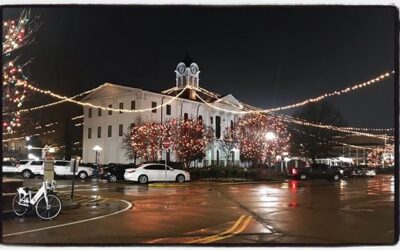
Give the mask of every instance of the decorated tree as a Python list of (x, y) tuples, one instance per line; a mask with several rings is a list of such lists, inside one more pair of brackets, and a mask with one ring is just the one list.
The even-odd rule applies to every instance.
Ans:
[(33, 35), (39, 26), (36, 18), (31, 18), (30, 11), (23, 10), (18, 20), (8, 20), (3, 22), (2, 53), (3, 57), (3, 94), (2, 98), (3, 110), (3, 133), (12, 133), (15, 128), (21, 126), (21, 120), (20, 113), (16, 112), (23, 104), (26, 99), (27, 93), (26, 85), (28, 78), (24, 75), (23, 70), (24, 66), (28, 63), (22, 65), (17, 63), (18, 58), (16, 55), (17, 50), (27, 45), (33, 41)]
[(141, 125), (132, 127), (131, 130), (131, 134), (130, 143), (132, 152), (136, 152), (137, 157), (141, 157), (146, 161), (153, 161), (157, 160), (157, 156), (158, 152), (161, 148), (161, 141), (164, 135), (165, 131), (165, 127), (163, 124), (152, 122), (147, 122)]
[(385, 167), (390, 166), (394, 166), (394, 145), (387, 145), (384, 147), (379, 147), (375, 148), (369, 153), (367, 157), (368, 161), (368, 166), (373, 167), (381, 167), (379, 166)]
[(186, 169), (190, 167), (190, 162), (194, 160), (204, 158), (206, 148), (208, 143), (212, 140), (213, 136), (212, 130), (204, 125), (201, 120), (185, 119), (187, 120), (177, 120), (173, 119), (168, 122), (166, 126), (165, 136), (170, 138), (172, 142), (173, 147), (179, 159), (183, 162)]
[(290, 136), (285, 125), (277, 118), (269, 115), (258, 113), (254, 113), (250, 114), (246, 114), (236, 122), (235, 131), (237, 138), (240, 142), (241, 160), (248, 160), (252, 161), (255, 167), (261, 163), (274, 163), (278, 155), (282, 155), (283, 152), (288, 152)]
[(227, 127), (224, 132), (223, 137), (217, 141), (219, 147), (223, 152), (229, 163), (229, 159), (232, 155), (232, 166), (234, 162), (233, 155), (233, 150), (239, 147), (239, 141), (236, 133), (235, 132), (234, 128)]

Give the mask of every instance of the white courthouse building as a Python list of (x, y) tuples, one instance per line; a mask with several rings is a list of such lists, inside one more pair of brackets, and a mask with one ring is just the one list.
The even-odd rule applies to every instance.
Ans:
[[(92, 148), (97, 145), (101, 147), (98, 160), (100, 164), (115, 163), (129, 163), (134, 162), (125, 155), (126, 150), (123, 146), (122, 140), (132, 124), (136, 125), (147, 121), (164, 122), (174, 118), (179, 119), (186, 118), (193, 119), (197, 118), (202, 119), (204, 124), (213, 128), (216, 140), (223, 137), (225, 128), (233, 125), (238, 116), (230, 112), (220, 111), (205, 104), (197, 97), (196, 93), (208, 102), (223, 109), (234, 110), (246, 110), (254, 108), (240, 102), (230, 94), (222, 96), (200, 88), (199, 83), (199, 77), (200, 71), (198, 65), (187, 56), (183, 61), (178, 64), (175, 71), (176, 75), (176, 87), (157, 93), (137, 88), (108, 83), (103, 84), (100, 88), (86, 96), (82, 101), (91, 103), (95, 105), (112, 108), (137, 110), (155, 107), (166, 103), (183, 90), (186, 84), (197, 88), (199, 90), (188, 89), (181, 95), (170, 103), (157, 109), (143, 112), (118, 112), (87, 107), (83, 109), (84, 120), (83, 131), (83, 150), (82, 154), (83, 162), (95, 162), (95, 152)], [(223, 151), (218, 147), (218, 143), (214, 141), (207, 149), (204, 159), (191, 163), (191, 166), (207, 166), (212, 164), (223, 166), (227, 164), (227, 158)], [(240, 165), (240, 153), (237, 148), (233, 154), (235, 165)], [(170, 156), (170, 161), (177, 161), (174, 152)], [(232, 159), (230, 155), (229, 162)]]

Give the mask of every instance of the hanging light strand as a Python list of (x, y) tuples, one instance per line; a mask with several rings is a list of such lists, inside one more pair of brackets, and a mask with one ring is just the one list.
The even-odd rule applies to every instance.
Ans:
[[(209, 106), (213, 108), (221, 111), (233, 113), (238, 114), (243, 114), (261, 112), (266, 113), (300, 107), (308, 104), (318, 102), (326, 98), (334, 96), (338, 96), (344, 94), (373, 85), (380, 83), (384, 80), (391, 76), (395, 72), (394, 71), (390, 72), (387, 72), (371, 79), (365, 82), (360, 83), (343, 89), (334, 91), (330, 93), (326, 93), (314, 98), (310, 98), (306, 100), (293, 104), (275, 108), (254, 110), (244, 110), (240, 111), (236, 110), (222, 108), (207, 102), (196, 93), (196, 95), (201, 101), (205, 103)], [(212, 94), (215, 98), (219, 98), (214, 102), (217, 103), (222, 99), (217, 95), (206, 90), (201, 88), (189, 87), (196, 90), (197, 90), (206, 94), (210, 95)]]
[(27, 88), (28, 88), (36, 92), (44, 94), (63, 100), (83, 106), (101, 109), (102, 110), (118, 112), (125, 112), (130, 113), (145, 112), (155, 110), (170, 104), (171, 103), (182, 95), (188, 87), (183, 88), (181, 92), (179, 92), (176, 96), (172, 96), (171, 99), (164, 103), (151, 108), (141, 109), (129, 110), (131, 109), (119, 109), (101, 106), (99, 105), (95, 105), (91, 103), (87, 102), (83, 102), (74, 100), (71, 98), (57, 94), (49, 90), (43, 90), (27, 83), (26, 84)]
[(358, 148), (362, 149), (373, 150), (374, 148), (358, 146), (350, 144), (334, 141), (330, 141), (324, 138), (317, 136), (313, 134), (302, 131), (291, 126), (289, 126), (289, 128), (295, 131), (306, 135), (312, 137), (317, 138), (324, 141), (329, 142), (327, 143), (337, 144), (354, 148)]

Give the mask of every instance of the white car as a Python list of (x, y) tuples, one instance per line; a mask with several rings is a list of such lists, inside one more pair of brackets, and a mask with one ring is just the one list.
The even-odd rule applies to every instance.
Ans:
[[(17, 165), (16, 172), (21, 174), (25, 178), (30, 178), (36, 175), (44, 175), (44, 161), (42, 160), (34, 161), (36, 160), (21, 160)], [(72, 171), (70, 171), (70, 161), (56, 160), (54, 167), (54, 171), (55, 175), (64, 176), (72, 175)], [(93, 170), (89, 167), (82, 166), (78, 166), (74, 175), (78, 175), (80, 179), (85, 179), (89, 176), (93, 175)]]
[(16, 173), (20, 173), (24, 178), (30, 178), (34, 176), (35, 175), (43, 175), (44, 161), (42, 160), (20, 160), (16, 166)]
[(12, 174), (16, 173), (17, 169), (16, 168), (16, 164), (14, 162), (10, 161), (3, 161), (2, 164), (2, 173), (5, 174)]
[[(54, 166), (54, 171), (56, 175), (61, 176), (72, 176), (71, 165), (70, 167), (71, 162), (66, 160), (56, 160)], [(93, 169), (89, 167), (83, 166), (78, 166), (75, 171), (75, 175), (78, 175), (80, 179), (85, 179), (89, 176), (92, 176), (93, 174)]]
[[(190, 180), (190, 176), (189, 172), (181, 170), (174, 169), (170, 167), (163, 164), (152, 163), (148, 164), (144, 164), (136, 168), (129, 168), (125, 170), (124, 178), (126, 180), (138, 182), (144, 184), (148, 182), (159, 181), (176, 181), (180, 183)], [(164, 169), (167, 168), (167, 170)]]
[(367, 176), (372, 177), (376, 176), (376, 174), (375, 170), (371, 169), (365, 169), (364, 175)]

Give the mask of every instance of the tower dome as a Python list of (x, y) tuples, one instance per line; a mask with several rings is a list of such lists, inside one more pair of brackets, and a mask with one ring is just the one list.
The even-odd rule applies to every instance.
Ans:
[(187, 85), (194, 86), (192, 87), (198, 88), (199, 86), (199, 73), (200, 73), (198, 65), (190, 58), (188, 54), (186, 54), (185, 58), (179, 63), (178, 64), (175, 71), (176, 75), (176, 87), (180, 88), (184, 88)]

